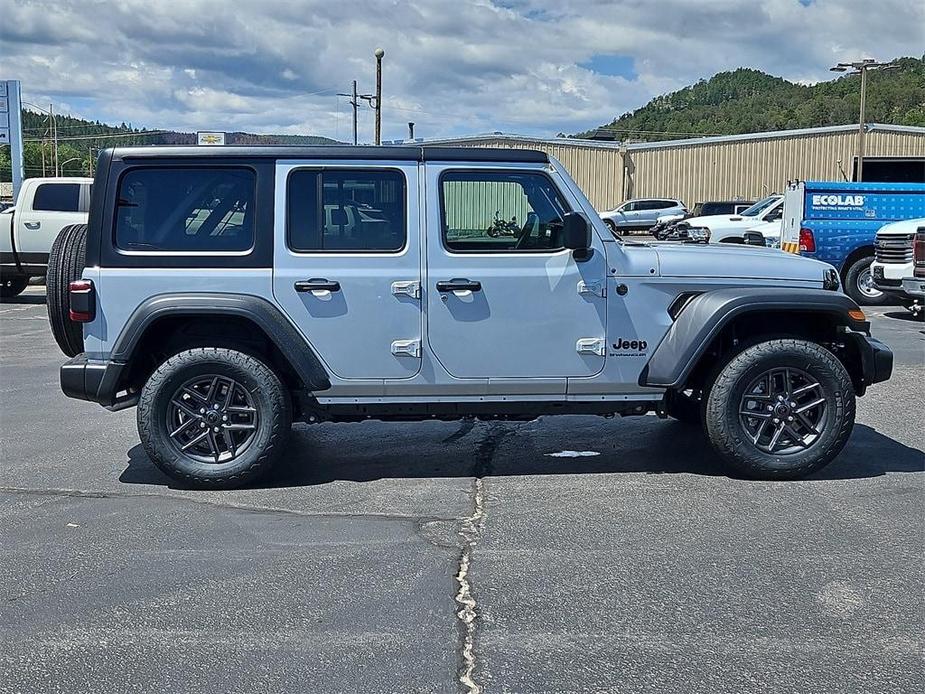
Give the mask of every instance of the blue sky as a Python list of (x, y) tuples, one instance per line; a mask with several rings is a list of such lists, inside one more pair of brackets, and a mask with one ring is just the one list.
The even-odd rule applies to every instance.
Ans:
[(578, 65), (599, 75), (621, 77), (631, 81), (638, 79), (638, 74), (635, 69), (635, 62), (633, 57), (628, 55), (610, 54), (603, 53), (594, 55), (588, 60)]
[[(869, 0), (527, 0), (490, 1), (306, 0), (0, 0), (0, 79), (22, 79), (25, 99), (88, 118), (159, 128), (319, 134), (346, 140), (350, 135), (350, 106), (336, 92), (348, 92), (353, 78), (366, 93), (374, 88), (374, 48), (384, 47), (383, 138), (403, 138), (412, 120), (420, 137), (440, 137), (498, 130), (539, 136), (575, 132), (602, 124), (654, 97), (724, 70), (747, 66), (806, 83), (831, 78), (828, 68), (836, 62), (866, 57), (883, 58), (922, 54), (925, 5), (921, 0), (879, 0), (873, 13)], [(372, 114), (363, 108), (360, 119), (361, 140), (372, 137)]]

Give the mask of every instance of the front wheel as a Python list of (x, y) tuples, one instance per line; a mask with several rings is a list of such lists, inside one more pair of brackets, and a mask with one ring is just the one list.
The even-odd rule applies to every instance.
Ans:
[(711, 389), (706, 403), (705, 420), (707, 434), (716, 451), (736, 469), (750, 477), (769, 479), (797, 479), (820, 469), (833, 460), (843, 448), (853, 428), (855, 413), (855, 395), (850, 377), (841, 363), (831, 352), (816, 343), (793, 339), (780, 339), (757, 344), (742, 351), (723, 367)]
[(870, 267), (874, 259), (872, 256), (866, 256), (855, 261), (849, 266), (845, 274), (844, 287), (845, 293), (860, 305), (885, 305), (890, 303), (890, 296), (877, 288), (874, 283)]
[(603, 220), (612, 234), (617, 235), (623, 235), (623, 233), (612, 220), (608, 219)]
[(278, 458), (288, 437), (291, 425), (291, 408), (289, 396), (276, 374), (259, 359), (234, 350), (222, 348), (199, 348), (181, 352), (171, 357), (155, 370), (142, 389), (137, 412), (138, 429), (145, 451), (158, 468), (174, 479), (197, 487), (226, 488), (241, 486), (266, 474)]

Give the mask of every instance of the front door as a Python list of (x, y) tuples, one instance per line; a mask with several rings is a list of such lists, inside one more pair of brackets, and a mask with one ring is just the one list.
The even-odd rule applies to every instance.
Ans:
[(604, 363), (606, 327), (605, 292), (606, 262), (601, 241), (594, 235), (592, 256), (580, 263), (562, 244), (562, 216), (572, 209), (554, 181), (554, 173), (539, 167), (533, 170), (506, 170), (492, 167), (462, 168), (437, 163), (427, 165), (427, 259), (426, 292), (429, 347), (452, 377), (514, 379), (588, 377), (600, 372)]
[(419, 371), (422, 333), (420, 228), (417, 163), (400, 162), (369, 167), (306, 162), (278, 165), (276, 177), (276, 222), (273, 294), (334, 376), (343, 379), (409, 379)]

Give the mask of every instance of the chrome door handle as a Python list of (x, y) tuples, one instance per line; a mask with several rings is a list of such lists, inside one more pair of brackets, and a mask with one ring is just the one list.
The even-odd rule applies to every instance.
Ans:
[(24, 225), (27, 229), (32, 230), (36, 230), (40, 229), (41, 225), (41, 222), (24, 222)]
[(325, 291), (334, 292), (340, 291), (340, 284), (336, 281), (332, 281), (322, 278), (314, 278), (306, 280), (298, 281), (294, 283), (294, 287), (297, 292)]
[(481, 291), (481, 282), (459, 278), (455, 278), (450, 280), (439, 281), (435, 284), (438, 291), (443, 293), (461, 291)]

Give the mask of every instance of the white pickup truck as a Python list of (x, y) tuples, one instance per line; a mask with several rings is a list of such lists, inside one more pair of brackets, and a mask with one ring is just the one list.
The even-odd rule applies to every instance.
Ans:
[(881, 291), (891, 296), (901, 303), (906, 304), (922, 303), (920, 298), (905, 291), (903, 283), (904, 279), (913, 277), (915, 267), (913, 246), (917, 231), (921, 228), (925, 228), (925, 218), (919, 218), (892, 222), (884, 225), (876, 233), (874, 249), (875, 256), (870, 268), (873, 285)]
[(746, 243), (745, 233), (756, 226), (781, 220), (783, 216), (783, 195), (774, 194), (762, 199), (739, 214), (713, 215), (694, 217), (681, 220), (667, 231), (669, 238), (674, 235), (682, 239), (694, 242), (717, 243), (732, 243), (741, 244)]
[(31, 277), (43, 276), (47, 273), (48, 258), (51, 247), (58, 234), (64, 226), (87, 223), (92, 182), (91, 178), (66, 177), (62, 178), (32, 178), (24, 181), (15, 205), (0, 213), (0, 297), (4, 298), (18, 295), (25, 289)]

